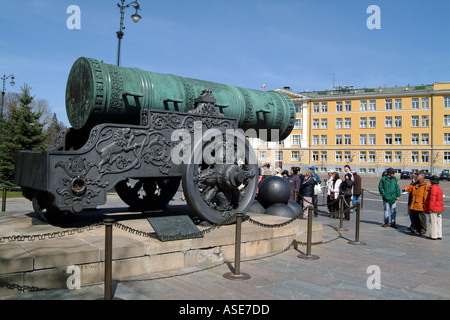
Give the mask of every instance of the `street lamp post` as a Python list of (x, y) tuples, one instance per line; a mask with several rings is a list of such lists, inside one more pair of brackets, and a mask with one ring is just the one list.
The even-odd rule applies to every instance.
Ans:
[[(15, 85), (14, 78), (15, 78), (13, 74), (6, 76), (4, 73), (3, 77), (1, 77), (2, 82), (3, 80), (2, 95), (2, 102), (0, 119), (3, 120), (4, 112), (4, 99), (6, 92), (6, 88), (5, 83), (7, 79), (11, 78), (10, 85), (13, 86)], [(1, 141), (1, 136), (3, 128), (3, 123), (0, 123), (0, 143)]]
[(117, 5), (120, 9), (120, 26), (119, 31), (116, 32), (118, 40), (117, 62), (117, 66), (120, 66), (120, 57), (121, 45), (121, 41), (124, 35), (123, 29), (124, 30), (125, 29), (124, 24), (124, 19), (125, 9), (133, 5), (133, 6), (136, 11), (131, 17), (135, 23), (139, 22), (142, 17), (138, 14), (138, 10), (141, 10), (140, 7), (139, 3), (136, 1), (130, 2), (129, 4), (125, 5), (124, 4), (126, 0), (121, 0), (121, 4), (118, 3)]

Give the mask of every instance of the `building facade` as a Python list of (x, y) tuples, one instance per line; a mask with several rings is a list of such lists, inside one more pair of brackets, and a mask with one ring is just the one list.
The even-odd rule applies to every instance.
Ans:
[(287, 139), (279, 143), (265, 142), (255, 138), (251, 141), (260, 163), (269, 162), (275, 167), (281, 167), (288, 170), (293, 166), (301, 167), (303, 172), (309, 165), (314, 165), (320, 173), (332, 169), (339, 172), (347, 164), (362, 174), (379, 175), (387, 168), (391, 167), (399, 171), (413, 171), (424, 170), (437, 175), (444, 169), (450, 169), (450, 83), (436, 83), (431, 85), (370, 89), (355, 89), (351, 87), (339, 87), (332, 91), (294, 92), (288, 88), (276, 89), (291, 97), (296, 107), (297, 115), (295, 128)]

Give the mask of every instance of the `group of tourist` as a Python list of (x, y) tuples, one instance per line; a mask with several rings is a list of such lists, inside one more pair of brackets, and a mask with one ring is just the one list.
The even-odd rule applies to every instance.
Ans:
[[(443, 192), (439, 185), (439, 176), (432, 176), (427, 183), (424, 172), (419, 172), (415, 174), (410, 185), (401, 190), (393, 168), (389, 168), (380, 180), (378, 188), (383, 201), (384, 215), (384, 222), (383, 227), (391, 227), (396, 229), (397, 202), (400, 198), (402, 192), (409, 192), (408, 208), (411, 224), (408, 229), (413, 233), (424, 235), (429, 231), (429, 238), (435, 240), (442, 240), (442, 211), (444, 213)], [(350, 221), (350, 207), (355, 205), (361, 199), (362, 189), (362, 180), (356, 171), (352, 170), (349, 165), (345, 165), (343, 177), (333, 170), (329, 170), (326, 185), (327, 205), (331, 218), (340, 218), (340, 212), (344, 212), (344, 220)], [(285, 178), (289, 183), (291, 191), (290, 201), (298, 202), (303, 208), (303, 218), (307, 219), (310, 205), (317, 209), (317, 196), (320, 192), (321, 178), (315, 173), (316, 167), (310, 166), (304, 175), (300, 173), (300, 167), (292, 167), (290, 173), (277, 167), (274, 173), (270, 170), (270, 166), (267, 162), (262, 169), (262, 179), (273, 174)], [(341, 207), (340, 195), (343, 197), (343, 206)], [(430, 222), (427, 227), (427, 215)]]
[[(328, 173), (328, 179), (326, 183), (327, 203), (331, 218), (340, 218), (340, 212), (343, 211), (344, 215), (344, 220), (350, 221), (350, 207), (354, 205), (361, 200), (362, 186), (362, 180), (356, 171), (352, 170), (349, 165), (344, 165), (344, 175), (341, 180), (339, 173), (331, 169)], [(343, 196), (343, 206), (340, 208), (340, 196)]]
[[(386, 175), (381, 178), (379, 185), (379, 192), (383, 199), (384, 211), (384, 227), (390, 226), (396, 229), (396, 206), (402, 191), (409, 193), (408, 207), (411, 224), (408, 229), (413, 233), (424, 235), (429, 231), (429, 239), (438, 240), (442, 240), (442, 212), (444, 212), (443, 196), (443, 192), (439, 185), (439, 176), (432, 176), (427, 183), (424, 172), (419, 172), (413, 176), (411, 184), (401, 190), (393, 168), (389, 168)], [(430, 223), (427, 229), (427, 215), (429, 216)]]

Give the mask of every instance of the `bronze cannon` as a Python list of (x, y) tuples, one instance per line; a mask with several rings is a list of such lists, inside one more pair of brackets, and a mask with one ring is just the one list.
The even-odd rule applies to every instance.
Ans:
[(24, 196), (32, 201), (35, 212), (44, 220), (65, 211), (76, 213), (105, 204), (108, 190), (115, 190), (122, 200), (134, 210), (147, 211), (164, 209), (182, 184), (187, 203), (199, 217), (213, 223), (233, 222), (228, 219), (238, 212), (246, 212), (255, 198), (259, 173), (256, 156), (245, 136), (258, 137), (269, 140), (283, 140), (291, 133), (295, 122), (295, 108), (290, 98), (281, 92), (245, 89), (223, 84), (144, 71), (136, 68), (119, 67), (88, 58), (79, 58), (73, 65), (68, 78), (66, 92), (66, 110), (72, 128), (61, 134), (56, 143), (50, 150), (40, 152), (20, 151), (16, 153), (15, 183), (22, 187)]

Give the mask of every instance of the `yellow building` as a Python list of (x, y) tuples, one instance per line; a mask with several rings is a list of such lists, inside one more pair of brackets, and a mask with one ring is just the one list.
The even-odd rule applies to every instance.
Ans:
[(362, 174), (380, 175), (386, 168), (391, 167), (399, 171), (410, 171), (423, 170), (438, 174), (445, 169), (450, 169), (450, 83), (436, 83), (432, 85), (369, 89), (355, 89), (351, 87), (338, 87), (331, 91), (293, 92), (290, 88), (276, 89), (291, 96), (297, 110), (297, 121), (294, 130), (285, 141), (278, 143), (269, 143), (259, 140), (252, 142), (260, 163), (269, 162), (275, 167), (279, 166), (288, 169), (294, 166), (302, 167), (302, 173), (310, 165), (314, 165), (320, 173), (330, 170), (341, 171), (346, 163)]

